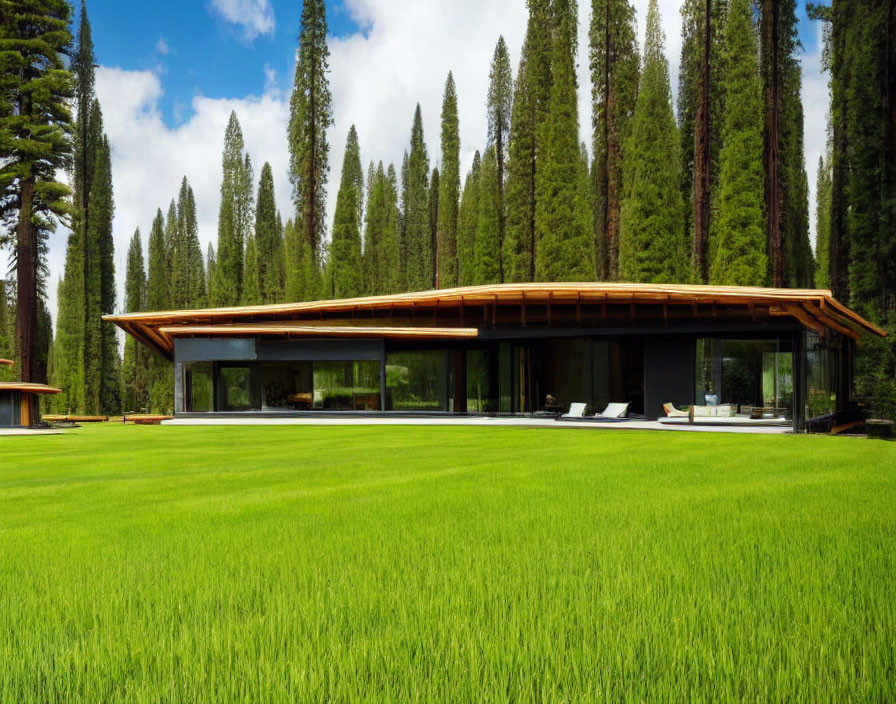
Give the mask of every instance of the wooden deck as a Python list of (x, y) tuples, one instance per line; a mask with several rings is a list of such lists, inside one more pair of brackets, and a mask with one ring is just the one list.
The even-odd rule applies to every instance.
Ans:
[(62, 414), (56, 415), (52, 414), (42, 415), (42, 421), (50, 423), (62, 423), (66, 422), (75, 423), (93, 423), (106, 422), (110, 419), (106, 416), (72, 415)]

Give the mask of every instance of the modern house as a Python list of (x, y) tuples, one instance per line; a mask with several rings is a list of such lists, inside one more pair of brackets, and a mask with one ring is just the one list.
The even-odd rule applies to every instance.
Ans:
[(766, 418), (802, 429), (809, 419), (849, 408), (855, 347), (863, 337), (886, 334), (834, 299), (830, 291), (731, 287), (588, 283), (491, 285), (341, 300), (203, 310), (139, 313), (106, 317), (140, 342), (174, 363), (176, 415), (401, 413), (534, 414), (583, 402), (598, 411), (609, 402), (628, 402), (630, 413), (651, 420), (666, 416), (663, 405), (708, 407), (730, 418)]
[[(38, 404), (37, 400), (39, 396), (60, 394), (62, 390), (40, 384), (20, 382), (0, 382), (0, 428), (13, 427), (30, 427), (37, 424), (40, 419), (37, 413)], [(12, 366), (14, 362), (10, 360), (0, 359), (0, 366)]]

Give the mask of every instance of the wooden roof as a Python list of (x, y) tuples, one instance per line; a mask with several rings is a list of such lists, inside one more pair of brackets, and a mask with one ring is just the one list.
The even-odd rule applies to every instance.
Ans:
[(53, 395), (62, 393), (60, 389), (41, 384), (21, 382), (0, 382), (0, 391), (19, 391), (24, 393), (28, 393), (46, 395)]
[[(789, 318), (822, 334), (831, 330), (858, 339), (861, 334), (886, 335), (884, 331), (835, 300), (830, 290), (654, 284), (599, 283), (534, 283), (489, 285), (337, 300), (226, 308), (135, 313), (103, 317), (169, 358), (173, 356), (173, 339), (178, 336), (247, 335), (281, 335), (301, 337), (403, 337), (407, 338), (472, 337), (470, 326), (463, 323), (463, 309), (480, 307), (485, 310), (508, 306), (581, 306), (590, 304), (662, 307), (664, 312), (673, 307), (681, 308), (685, 317), (702, 305), (738, 307), (755, 315), (755, 309), (761, 309), (767, 317)], [(401, 327), (338, 325), (339, 320), (357, 316), (363, 317), (403, 315), (415, 319), (413, 324)], [(460, 309), (461, 317), (457, 327), (429, 325), (429, 321), (416, 322), (416, 315), (423, 313), (439, 318), (440, 312)]]

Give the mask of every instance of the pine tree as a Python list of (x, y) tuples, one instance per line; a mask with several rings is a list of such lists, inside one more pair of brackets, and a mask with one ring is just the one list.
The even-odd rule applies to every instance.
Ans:
[(762, 164), (756, 157), (762, 147), (762, 126), (756, 118), (762, 108), (762, 88), (757, 56), (756, 29), (753, 23), (751, 0), (731, 0), (725, 38), (726, 52), (725, 108), (720, 161), (720, 174), (717, 217), (713, 221), (709, 283), (724, 285), (759, 286), (765, 284), (768, 266), (763, 218), (764, 177)]
[(363, 281), (361, 265), (361, 222), (359, 204), (363, 202), (363, 179), (357, 131), (353, 124), (348, 133), (343, 163), (341, 184), (338, 192), (328, 264), (331, 269), (332, 295), (336, 298), (349, 298), (361, 295), (363, 291)]
[[(163, 311), (171, 308), (173, 298), (171, 290), (172, 270), (171, 247), (165, 221), (162, 211), (158, 209), (151, 228), (148, 247), (147, 296), (147, 308), (152, 311)], [(156, 354), (149, 354), (149, 387), (151, 412), (166, 413), (173, 408), (173, 371), (171, 363)], [(171, 229), (176, 230), (176, 211), (172, 217), (170, 210), (169, 217)]]
[(724, 101), (724, 34), (729, 0), (685, 0), (682, 7), (683, 35), (678, 101), (682, 162), (682, 194), (686, 205), (686, 231), (691, 237), (691, 257), (693, 280), (704, 284), (708, 279), (709, 239), (711, 228), (712, 200), (717, 189)]
[(498, 162), (495, 145), (486, 150), (482, 162), (479, 186), (479, 196), (478, 219), (476, 226), (473, 250), (473, 259), (474, 285), (501, 283), (500, 262), (500, 237), (501, 199), (499, 187)]
[(365, 273), (365, 292), (369, 295), (379, 295), (400, 292), (400, 274), (398, 232), (399, 208), (395, 169), (391, 164), (386, 174), (380, 161), (371, 184), (365, 221), (364, 267)]
[(221, 202), (219, 216), (216, 273), (210, 292), (213, 306), (234, 306), (240, 301), (244, 264), (244, 248), (251, 231), (253, 211), (252, 204), (252, 172), (249, 157), (244, 152), (245, 145), (240, 125), (236, 113), (232, 112), (226, 129), (222, 162)]
[(504, 281), (504, 269), (501, 255), (506, 234), (506, 177), (512, 108), (513, 88), (513, 80), (508, 48), (502, 35), (498, 41), (492, 61), (490, 73), (490, 83), (488, 93), (488, 147), (494, 147), (496, 168), (494, 176), (496, 180), (495, 189), (498, 198), (497, 221), (497, 235), (498, 241), (497, 262), (499, 271), (497, 282)]
[(480, 153), (476, 151), (471, 169), (466, 176), (464, 188), (459, 208), (458, 221), (458, 284), (462, 286), (472, 285), (476, 281), (475, 247), (479, 218), (481, 170), (482, 172)]
[[(198, 235), (198, 225), (195, 196), (185, 176), (182, 181), (175, 213), (173, 247), (171, 269), (171, 284), (172, 306), (177, 309), (202, 308), (206, 303), (205, 280), (205, 268)], [(220, 271), (222, 267), (220, 260), (216, 263), (216, 272)]]
[(445, 87), (442, 110), (441, 139), (442, 165), (440, 176), (439, 213), (437, 232), (438, 270), (438, 287), (443, 288), (450, 288), (457, 285), (457, 234), (460, 193), (460, 149), (459, 122), (456, 89), (452, 73), (449, 72)]
[[(100, 141), (91, 189), (87, 230), (88, 275), (87, 280), (87, 346), (85, 352), (87, 413), (118, 414), (121, 406), (120, 385), (121, 360), (119, 354), (116, 329), (113, 324), (102, 321), (102, 317), (115, 312), (117, 296), (115, 278), (113, 224), (114, 209), (111, 164), (111, 151), (108, 139), (104, 136)], [(95, 102), (93, 107), (98, 125), (102, 124), (99, 103)]]
[(680, 189), (680, 141), (672, 109), (668, 67), (663, 51), (664, 41), (656, 0), (651, 0), (649, 5), (644, 58), (638, 97), (624, 157), (624, 197), (621, 210), (619, 272), (619, 280), (649, 283), (673, 283), (684, 280), (687, 270), (684, 225), (684, 205)]
[(67, 70), (64, 59), (71, 41), (69, 26), (71, 9), (66, 0), (33, 0), (27, 4), (7, 4), (0, 18), (0, 33), (4, 38), (0, 53), (0, 92), (3, 96), (3, 108), (0, 112), (0, 143), (16, 147), (5, 152), (0, 168), (0, 216), (6, 224), (15, 248), (16, 286), (16, 372), (22, 381), (44, 381), (39, 376), (39, 312), (45, 239), (53, 227), (54, 218), (67, 219), (72, 207), (68, 201), (70, 189), (56, 178), (70, 162), (72, 121), (68, 105), (73, 93), (72, 74)]
[(555, 14), (555, 25), (553, 59), (553, 81), (551, 90), (550, 111), (543, 163), (540, 167), (536, 185), (536, 278), (542, 281), (584, 281), (594, 277), (592, 219), (588, 192), (582, 179), (578, 137), (579, 131), (575, 65), (577, 14), (575, 0), (555, 0), (552, 7)]
[(816, 230), (816, 254), (817, 266), (815, 274), (815, 287), (828, 290), (831, 286), (830, 267), (830, 251), (832, 192), (832, 175), (829, 155), (827, 162), (823, 156), (819, 158), (817, 177)]
[(411, 147), (407, 162), (407, 172), (403, 179), (403, 187), (406, 193), (403, 205), (404, 225), (404, 248), (402, 258), (405, 263), (405, 289), (411, 291), (419, 291), (431, 289), (434, 275), (429, 216), (428, 194), (430, 182), (429, 160), (424, 139), (421, 110), (418, 104), (414, 116), (411, 137)]
[(295, 226), (310, 247), (315, 265), (319, 262), (322, 245), (326, 238), (325, 212), (329, 151), (326, 131), (333, 124), (332, 101), (327, 74), (329, 70), (328, 61), (326, 6), (324, 0), (303, 0), (298, 50), (293, 91), (290, 104), (289, 140), (290, 156), (290, 173), (296, 210)]
[(773, 286), (808, 285), (813, 276), (810, 245), (808, 239), (808, 180), (805, 173), (803, 141), (803, 112), (801, 100), (801, 69), (796, 55), (800, 48), (795, 0), (760, 0), (761, 47), (765, 126), (764, 157), (766, 172), (766, 193), (765, 202), (770, 272), (769, 279)]
[(301, 248), (299, 240), (300, 236), (294, 225), (293, 221), (288, 219), (284, 231), (284, 250), (283, 254), (284, 268), (284, 299), (289, 302), (296, 302), (304, 300), (301, 260)]
[(536, 273), (536, 185), (545, 150), (552, 78), (551, 65), (551, 19), (549, 0), (528, 0), (529, 16), (526, 36), (515, 87), (511, 119), (507, 189), (507, 225), (502, 257), (506, 267), (505, 280), (519, 282), (534, 281)]
[(618, 247), (622, 184), (623, 147), (627, 138), (637, 95), (640, 62), (637, 47), (635, 10), (628, 0), (593, 0), (590, 34), (590, 62), (593, 90), (593, 114), (595, 167), (594, 172), (595, 252), (596, 275), (599, 280), (615, 280), (618, 273)]
[(284, 259), (282, 255), (284, 245), (282, 227), (276, 205), (273, 176), (270, 164), (266, 162), (262, 168), (256, 203), (255, 228), (255, 236), (258, 253), (258, 271), (261, 301), (265, 303), (275, 303), (283, 300), (284, 290)]
[(171, 265), (165, 234), (165, 221), (161, 209), (158, 209), (151, 228), (148, 247), (147, 302), (148, 309), (152, 311), (163, 311), (170, 308), (172, 298), (170, 289)]
[[(213, 288), (214, 274), (216, 263), (216, 253), (213, 244), (209, 243), (206, 256), (206, 289), (209, 293), (209, 301), (211, 305), (211, 292)], [(282, 251), (278, 251), (276, 255), (279, 261), (283, 259), (283, 255)]]
[(440, 173), (437, 167), (432, 171), (429, 183), (428, 198), (428, 227), (430, 235), (430, 250), (432, 258), (432, 280), (428, 287), (433, 289), (438, 287), (437, 275), (438, 269), (438, 257), (439, 257), (437, 236), (438, 230), (439, 204), (440, 182)]
[[(140, 412), (148, 409), (150, 405), (149, 388), (149, 352), (146, 347), (136, 341), (131, 335), (125, 337), (124, 359), (122, 369), (122, 411), (127, 412)], [(125, 287), (125, 312), (130, 313), (144, 311), (147, 303), (147, 284), (140, 232), (138, 228), (132, 239), (128, 251)]]
[(260, 256), (256, 236), (250, 235), (246, 248), (245, 257), (245, 268), (243, 280), (242, 305), (258, 305), (264, 302), (263, 300), (260, 282)]

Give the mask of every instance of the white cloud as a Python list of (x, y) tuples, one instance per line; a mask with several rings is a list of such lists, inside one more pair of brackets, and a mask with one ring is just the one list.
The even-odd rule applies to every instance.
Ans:
[[(365, 31), (331, 41), (330, 79), (334, 103), (335, 124), (330, 133), (331, 159), (328, 211), (331, 223), (346, 135), (351, 124), (357, 125), (365, 168), (370, 160), (399, 165), (408, 143), (414, 107), (420, 101), (431, 164), (438, 162), (442, 92), (448, 71), (453, 70), (458, 91), (464, 173), (470, 165), (474, 150), (483, 148), (487, 130), (485, 107), (489, 66), (499, 33), (505, 35), (515, 74), (526, 28), (525, 0), (457, 0), (451, 4), (438, 0), (346, 0), (347, 9)], [(97, 86), (112, 147), (116, 210), (114, 230), (119, 288), (121, 302), (128, 241), (139, 225), (146, 245), (152, 219), (159, 206), (164, 212), (186, 174), (195, 191), (203, 250), (216, 239), (223, 135), (230, 112), (236, 109), (258, 177), (262, 163), (270, 161), (274, 173), (278, 205), (285, 220), (292, 215), (286, 134), (289, 96), (277, 88), (276, 75), (270, 66), (257, 67), (265, 86), (262, 95), (217, 100), (198, 95), (174, 127), (164, 123), (159, 105), (164, 89), (162, 73), (99, 68)], [(815, 164), (824, 145), (824, 117), (827, 107), (825, 78), (820, 75), (818, 55), (805, 57), (806, 152), (814, 203)], [(579, 82), (581, 139), (590, 145), (591, 125), (587, 45), (588, 12), (580, 8)], [(660, 7), (666, 36), (672, 86), (676, 92), (681, 43), (678, 0), (661, 0)], [(55, 313), (55, 282), (63, 273), (66, 234), (60, 231), (51, 241), (51, 310)], [(648, 0), (635, 0), (642, 41)]]
[(163, 56), (167, 56), (171, 53), (171, 49), (164, 37), (160, 37), (155, 48), (155, 52)]
[(219, 15), (228, 22), (240, 26), (243, 33), (243, 39), (250, 42), (259, 36), (273, 34), (275, 26), (275, 19), (274, 12), (269, 0), (210, 0), (209, 5), (211, 10)]

